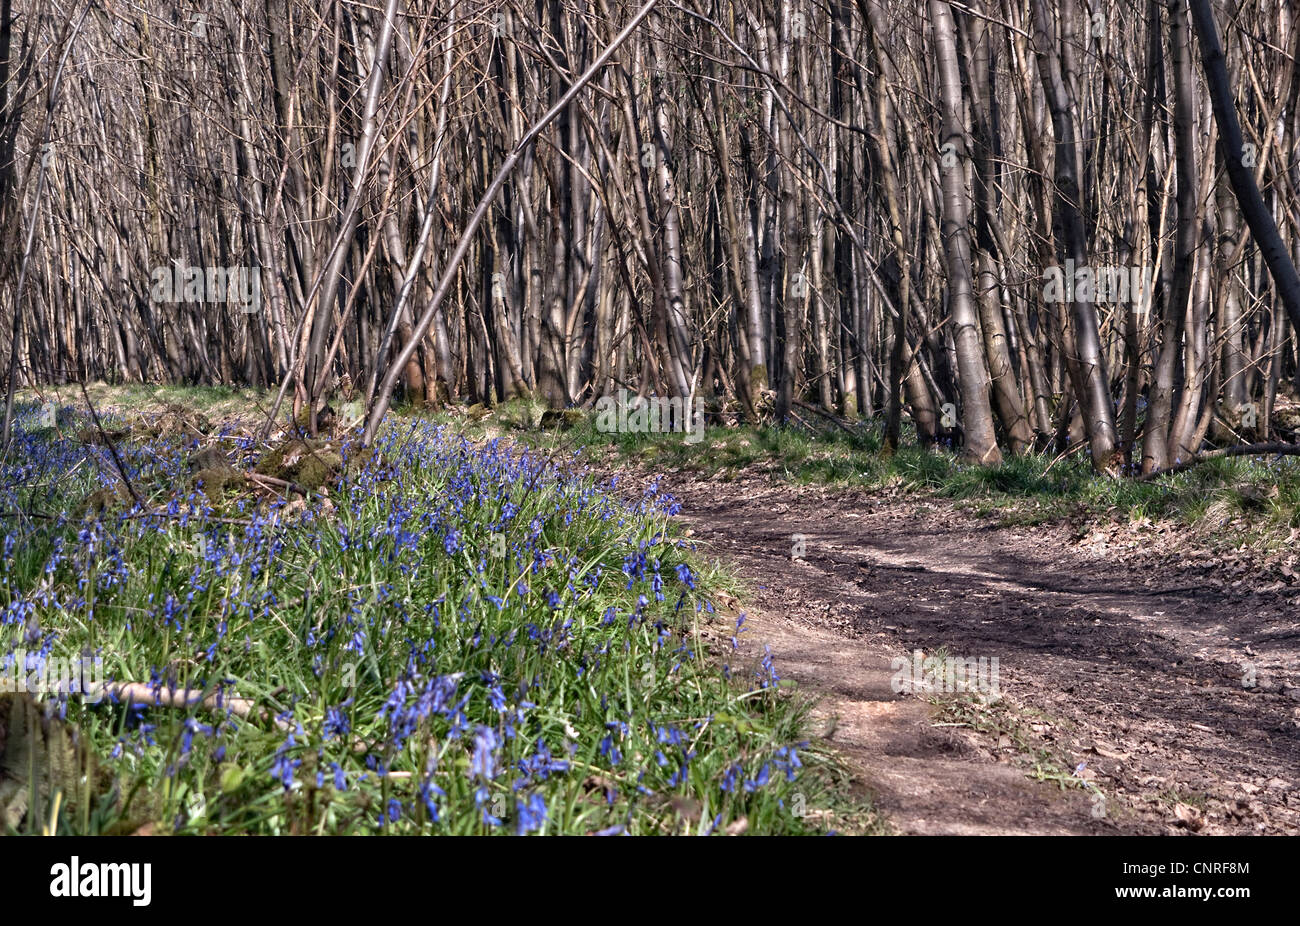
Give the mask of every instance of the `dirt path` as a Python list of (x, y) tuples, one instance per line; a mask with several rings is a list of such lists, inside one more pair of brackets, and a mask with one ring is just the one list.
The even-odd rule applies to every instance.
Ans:
[[(1288, 564), (1280, 581), (1240, 562), (1179, 553), (1179, 540), (1155, 529), (1135, 533), (1126, 525), (1080, 534), (1067, 526), (1007, 529), (941, 502), (774, 484), (762, 478), (734, 482), (702, 481), (677, 473), (660, 481), (682, 504), (682, 516), (705, 551), (732, 563), (750, 584), (749, 652), (770, 646), (778, 672), (819, 696), (826, 738), (837, 746), (897, 832), (909, 833), (1300, 833), (1300, 589)], [(918, 649), (929, 655), (941, 647), (954, 657), (998, 657), (1000, 694), (1030, 741), (964, 726), (939, 726), (930, 697), (894, 693), (890, 660)], [(1033, 746), (1057, 758), (1057, 769), (1090, 782), (1066, 787), (1026, 771)], [(795, 558), (796, 534), (803, 536), (804, 558)]]

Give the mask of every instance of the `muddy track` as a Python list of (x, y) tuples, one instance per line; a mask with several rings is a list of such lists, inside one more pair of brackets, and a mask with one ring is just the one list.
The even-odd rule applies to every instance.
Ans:
[[(730, 563), (748, 583), (749, 652), (770, 646), (778, 671), (818, 697), (825, 738), (837, 746), (895, 830), (904, 833), (1300, 833), (1300, 587), (1207, 557), (1190, 557), (1170, 532), (1132, 536), (1127, 526), (1094, 533), (1061, 526), (1010, 528), (967, 514), (948, 502), (775, 484), (761, 477), (730, 482), (674, 474), (660, 481), (682, 504), (681, 515), (706, 553)], [(919, 649), (928, 655), (942, 648), (957, 657), (998, 657), (1000, 695), (1029, 740), (971, 726), (941, 725), (931, 696), (894, 692), (890, 660)], [(1040, 748), (1078, 781), (1044, 780), (1053, 769), (1034, 771), (1030, 757)]]

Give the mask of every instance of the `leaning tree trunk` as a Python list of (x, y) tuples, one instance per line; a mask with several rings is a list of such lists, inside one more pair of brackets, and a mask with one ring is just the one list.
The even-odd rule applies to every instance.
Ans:
[(1190, 0), (1191, 13), (1202, 51), (1202, 60), (1229, 178), (1245, 219), (1262, 253), (1280, 299), (1294, 328), (1300, 333), (1300, 278), (1270, 212), (1264, 202), (1253, 175), (1243, 162), (1246, 152), (1226, 68), (1226, 59), (1214, 20), (1210, 0)]

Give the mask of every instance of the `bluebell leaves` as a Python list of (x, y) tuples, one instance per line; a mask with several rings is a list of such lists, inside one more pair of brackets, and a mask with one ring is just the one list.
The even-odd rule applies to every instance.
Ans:
[[(733, 686), (714, 660), (707, 581), (670, 523), (677, 504), (654, 487), (628, 498), (621, 488), (567, 472), (544, 456), (497, 441), (475, 444), (426, 420), (391, 421), (366, 455), (344, 440), (345, 467), (326, 495), (292, 498), (251, 488), (216, 502), (185, 484), (190, 441), (122, 441), (120, 449), (129, 476), (144, 500), (76, 517), (76, 497), (112, 483), (114, 469), (101, 448), (53, 438), (29, 440), (19, 419), (21, 454), (4, 461), (0, 505), (11, 511), (46, 505), (50, 518), (5, 522), (0, 540), (0, 663), (89, 653), (102, 660), (107, 680), (146, 683), (156, 691), (197, 690), (191, 707), (92, 706), (64, 696), (62, 706), (91, 739), (125, 794), (138, 786), (158, 808), (158, 819), (185, 832), (630, 833), (674, 831), (663, 801), (686, 796), (729, 821), (768, 817), (774, 830), (801, 831), (798, 822), (774, 816), (790, 777), (801, 772), (770, 657)], [(263, 451), (252, 438), (224, 441), (227, 457), (250, 469)], [(34, 498), (27, 486), (51, 482), (55, 473), (70, 487), (67, 498)], [(188, 814), (185, 795), (201, 795), (204, 815)], [(724, 653), (730, 627), (716, 637)], [(724, 712), (745, 722), (716, 722)]]

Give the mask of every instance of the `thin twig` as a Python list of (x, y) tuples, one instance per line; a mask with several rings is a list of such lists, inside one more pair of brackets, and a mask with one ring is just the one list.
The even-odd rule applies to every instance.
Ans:
[(115, 443), (104, 429), (101, 421), (94, 407), (83, 380), (79, 385), (97, 430), (107, 446), (120, 475), (133, 499), (139, 506), (144, 507), (145, 503), (129, 479), (123, 462), (116, 448)]

